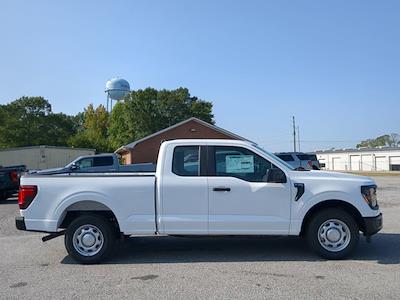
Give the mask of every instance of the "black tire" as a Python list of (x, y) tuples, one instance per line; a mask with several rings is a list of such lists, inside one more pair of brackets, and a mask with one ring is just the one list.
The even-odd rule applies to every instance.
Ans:
[[(315, 214), (310, 221), (306, 229), (306, 239), (309, 247), (320, 256), (324, 258), (333, 260), (347, 258), (355, 249), (359, 240), (359, 226), (353, 217), (344, 210), (333, 208), (329, 208), (320, 211)], [(333, 246), (336, 243), (331, 243), (331, 240), (329, 240), (326, 228), (330, 228), (330, 223), (333, 226), (337, 226), (340, 228), (331, 227), (338, 232), (332, 232), (335, 236), (340, 235), (340, 239), (337, 247)], [(329, 220), (337, 220), (338, 222), (330, 221), (332, 222), (326, 222)], [(321, 233), (321, 237), (319, 237), (319, 232)]]
[[(93, 214), (88, 214), (80, 216), (71, 222), (66, 231), (65, 236), (65, 246), (68, 253), (72, 258), (81, 263), (86, 264), (92, 264), (100, 262), (110, 255), (115, 242), (115, 235), (114, 228), (110, 222), (105, 218), (101, 216)], [(85, 251), (83, 247), (79, 247), (79, 240), (75, 237), (75, 243), (74, 238), (75, 233), (83, 232), (86, 229), (91, 229), (98, 237), (93, 236), (96, 244), (101, 238), (102, 242), (97, 248), (93, 247), (94, 251), (88, 254), (91, 251)], [(82, 252), (86, 252), (88, 256), (83, 255)]]

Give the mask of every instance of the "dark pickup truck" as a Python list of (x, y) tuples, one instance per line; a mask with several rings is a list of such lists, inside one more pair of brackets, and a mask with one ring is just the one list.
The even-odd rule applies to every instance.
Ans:
[(111, 173), (120, 172), (143, 172), (147, 173), (156, 171), (156, 165), (151, 163), (141, 163), (135, 164), (121, 165), (117, 155), (113, 153), (106, 153), (102, 154), (85, 156), (81, 156), (77, 158), (73, 161), (64, 167), (51, 169), (41, 170), (34, 170), (29, 172), (30, 174), (47, 175), (67, 174), (82, 173), (104, 173), (113, 172)]
[(20, 165), (16, 166), (12, 166), (4, 167), (0, 166), (0, 200), (6, 199), (10, 197), (14, 193), (18, 192), (19, 188), (19, 181), (21, 174), (25, 172), (26, 170), (26, 166), (24, 165)]

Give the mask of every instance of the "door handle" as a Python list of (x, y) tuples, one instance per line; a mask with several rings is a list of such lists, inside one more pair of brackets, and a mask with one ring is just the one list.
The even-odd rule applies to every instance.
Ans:
[(213, 191), (220, 192), (230, 192), (231, 190), (231, 188), (225, 187), (215, 187), (214, 186)]

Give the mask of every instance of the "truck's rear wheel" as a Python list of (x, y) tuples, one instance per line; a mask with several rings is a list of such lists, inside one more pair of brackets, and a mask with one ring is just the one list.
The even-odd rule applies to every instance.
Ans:
[(331, 208), (320, 211), (314, 215), (307, 226), (306, 237), (309, 247), (323, 258), (332, 259), (341, 259), (346, 257), (352, 253), (358, 244), (359, 238), (359, 228), (357, 223), (351, 215), (340, 209)]
[(88, 264), (92, 263), (96, 263), (107, 257), (110, 253), (114, 244), (115, 236), (113, 233), (113, 227), (107, 219), (97, 215), (82, 215), (71, 222), (66, 231), (65, 238), (65, 246), (70, 256), (79, 262)]

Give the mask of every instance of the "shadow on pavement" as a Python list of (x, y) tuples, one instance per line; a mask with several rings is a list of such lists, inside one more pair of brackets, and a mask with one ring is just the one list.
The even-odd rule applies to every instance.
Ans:
[[(189, 238), (177, 237), (131, 237), (118, 245), (111, 258), (103, 263), (108, 264), (138, 264), (161, 263), (219, 262), (245, 262), (290, 261), (324, 261), (310, 251), (303, 240), (298, 237), (193, 237)], [(376, 261), (381, 264), (400, 264), (400, 233), (380, 233), (372, 237), (372, 241), (369, 245), (361, 235), (358, 248), (349, 260)], [(65, 264), (77, 264), (74, 260), (67, 256), (61, 261)]]

